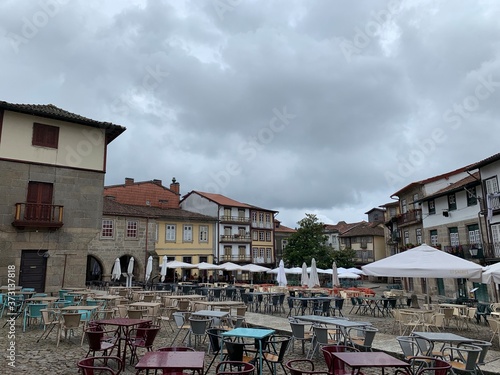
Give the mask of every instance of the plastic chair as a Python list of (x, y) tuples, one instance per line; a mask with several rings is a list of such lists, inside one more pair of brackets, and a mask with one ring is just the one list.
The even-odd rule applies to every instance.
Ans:
[[(348, 332), (348, 340), (350, 344), (361, 351), (372, 351), (372, 344), (375, 336), (379, 329), (369, 326), (365, 327), (361, 327), (351, 328)], [(352, 334), (355, 333), (355, 335)]]
[(281, 335), (273, 335), (267, 342), (267, 351), (263, 355), (262, 359), (267, 365), (272, 374), (275, 375), (277, 374), (277, 367), (279, 364), (286, 374), (286, 370), (283, 364), (284, 357), (287, 350), (289, 346), (291, 340), (291, 336)]
[(152, 326), (144, 328), (141, 327), (132, 329), (129, 334), (130, 338), (128, 344), (131, 349), (131, 354), (130, 363), (132, 364), (134, 358), (138, 359), (137, 349), (142, 348), (148, 351), (152, 351), (153, 344), (155, 339), (157, 335), (160, 330), (160, 326)]
[[(102, 356), (107, 356), (112, 354), (113, 348), (117, 347), (117, 342), (118, 338), (113, 336), (113, 342), (111, 339), (105, 340), (105, 334), (113, 334), (117, 331), (111, 331), (97, 330), (87, 329), (85, 333), (88, 343), (88, 350), (86, 356), (87, 358), (91, 353), (94, 357), (96, 352), (102, 352)], [(108, 349), (110, 351), (108, 354)]]
[(83, 375), (106, 374), (112, 375), (116, 375), (120, 374), (123, 368), (123, 364), (122, 360), (118, 357), (112, 356), (103, 356), (99, 357), (89, 357), (81, 360), (77, 363), (77, 367), (82, 371)]
[(26, 307), (24, 311), (23, 328), (23, 332), (27, 331), (26, 330), (26, 326), (30, 324), (33, 319), (38, 320), (40, 323), (42, 320), (42, 316), (41, 311), (42, 309), (46, 309), (48, 305), (40, 303), (40, 304), (31, 303), (26, 305)]
[(292, 332), (292, 349), (293, 351), (295, 345), (295, 341), (297, 340), (302, 342), (302, 354), (305, 354), (305, 342), (312, 342), (313, 334), (312, 336), (311, 332), (306, 332), (305, 327), (310, 327), (309, 323), (294, 322), (290, 321), (290, 324)]
[[(222, 361), (217, 365), (216, 370), (216, 375), (237, 375), (241, 374), (246, 375), (253, 374), (255, 369), (254, 365), (246, 362), (234, 361)], [(236, 368), (236, 371), (230, 371), (234, 368)], [(230, 369), (229, 371), (225, 368), (229, 367)]]
[(313, 361), (308, 359), (294, 359), (289, 361), (285, 363), (285, 367), (288, 371), (290, 375), (331, 375), (327, 372), (323, 371), (315, 371), (315, 366)]
[[(72, 333), (74, 335), (75, 329), (81, 328), (80, 325), (81, 317), (81, 313), (62, 313), (62, 320), (58, 331), (57, 346), (59, 346), (60, 338), (60, 331), (63, 330), (65, 334), (65, 339), (67, 339), (68, 331), (70, 332), (70, 338)], [(82, 329), (82, 336), (83, 334), (83, 327)]]

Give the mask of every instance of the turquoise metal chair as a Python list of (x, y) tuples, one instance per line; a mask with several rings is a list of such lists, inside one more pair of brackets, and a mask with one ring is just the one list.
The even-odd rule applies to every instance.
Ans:
[(23, 332), (25, 332), (26, 328), (26, 326), (30, 324), (30, 323), (33, 319), (37, 319), (40, 323), (41, 325), (42, 321), (42, 314), (41, 310), (47, 308), (47, 304), (39, 303), (31, 303), (26, 306), (26, 307), (24, 311), (23, 328)]

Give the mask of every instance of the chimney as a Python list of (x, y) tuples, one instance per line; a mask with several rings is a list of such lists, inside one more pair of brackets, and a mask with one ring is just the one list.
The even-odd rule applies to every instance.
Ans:
[(162, 180), (157, 179), (153, 179), (152, 182), (157, 185), (160, 186), (162, 186)]
[(176, 180), (174, 176), (172, 179), (172, 183), (170, 185), (170, 190), (174, 191), (175, 193), (179, 194), (180, 190), (180, 185)]
[(128, 186), (134, 184), (134, 179), (132, 178), (125, 178), (125, 185)]

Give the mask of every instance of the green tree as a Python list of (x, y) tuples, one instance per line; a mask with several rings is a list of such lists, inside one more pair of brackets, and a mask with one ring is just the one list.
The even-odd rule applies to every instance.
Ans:
[(331, 268), (333, 260), (331, 249), (326, 244), (327, 237), (324, 234), (324, 224), (319, 221), (315, 214), (306, 214), (306, 217), (298, 222), (299, 226), (296, 232), (292, 234), (286, 247), (285, 246), (283, 257), (286, 264), (289, 267), (301, 266), (303, 262), (310, 266), (312, 258), (316, 259), (317, 268)]
[(354, 259), (356, 255), (355, 251), (354, 250), (350, 248), (346, 248), (346, 249), (335, 251), (333, 251), (333, 258), (336, 263), (336, 266), (339, 267), (350, 268), (355, 266)]

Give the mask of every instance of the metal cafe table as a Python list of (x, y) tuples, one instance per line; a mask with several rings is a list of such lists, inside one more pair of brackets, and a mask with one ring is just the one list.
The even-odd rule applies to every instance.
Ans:
[(162, 370), (166, 373), (174, 373), (178, 374), (183, 373), (184, 370), (189, 370), (196, 371), (198, 374), (203, 375), (204, 371), (204, 364), (205, 352), (195, 351), (188, 351), (184, 352), (178, 351), (171, 352), (167, 351), (151, 351), (153, 352), (148, 352), (143, 355), (135, 366), (137, 375), (143, 370), (146, 370), (146, 375), (151, 370)]
[(351, 375), (358, 374), (364, 368), (381, 368), (383, 375), (385, 374), (385, 368), (390, 368), (403, 369), (407, 374), (411, 374), (410, 370), (411, 364), (400, 360), (384, 352), (333, 352), (332, 355), (351, 368)]
[[(228, 337), (249, 338), (258, 340), (259, 344), (259, 375), (262, 375), (262, 339), (263, 339), (275, 333), (275, 330), (271, 329), (244, 328), (239, 327), (229, 331), (223, 332), (220, 334), (224, 337)], [(222, 356), (222, 350), (221, 353)]]
[(456, 334), (444, 332), (413, 332), (412, 335), (428, 340), (431, 344), (428, 351), (425, 355), (430, 355), (433, 351), (436, 342), (453, 345), (454, 344), (466, 343), (470, 343), (474, 341), (473, 339), (467, 338)]
[[(99, 320), (95, 321), (96, 324), (103, 325), (116, 326), (119, 339), (118, 344), (118, 356), (122, 358), (122, 359), (125, 364), (126, 357), (126, 353), (127, 343), (129, 339), (129, 333), (130, 329), (136, 326), (147, 323), (151, 323), (151, 320), (147, 319), (140, 319), (118, 318), (108, 319)], [(121, 341), (125, 341), (123, 345), (123, 350), (121, 354)]]
[(329, 325), (335, 325), (340, 329), (341, 333), (344, 338), (345, 343), (347, 339), (347, 329), (354, 327), (361, 327), (370, 326), (373, 324), (369, 322), (355, 321), (351, 321), (347, 319), (338, 318), (332, 317), (327, 317), (319, 315), (305, 315), (301, 316), (293, 316), (292, 318), (308, 322)]

